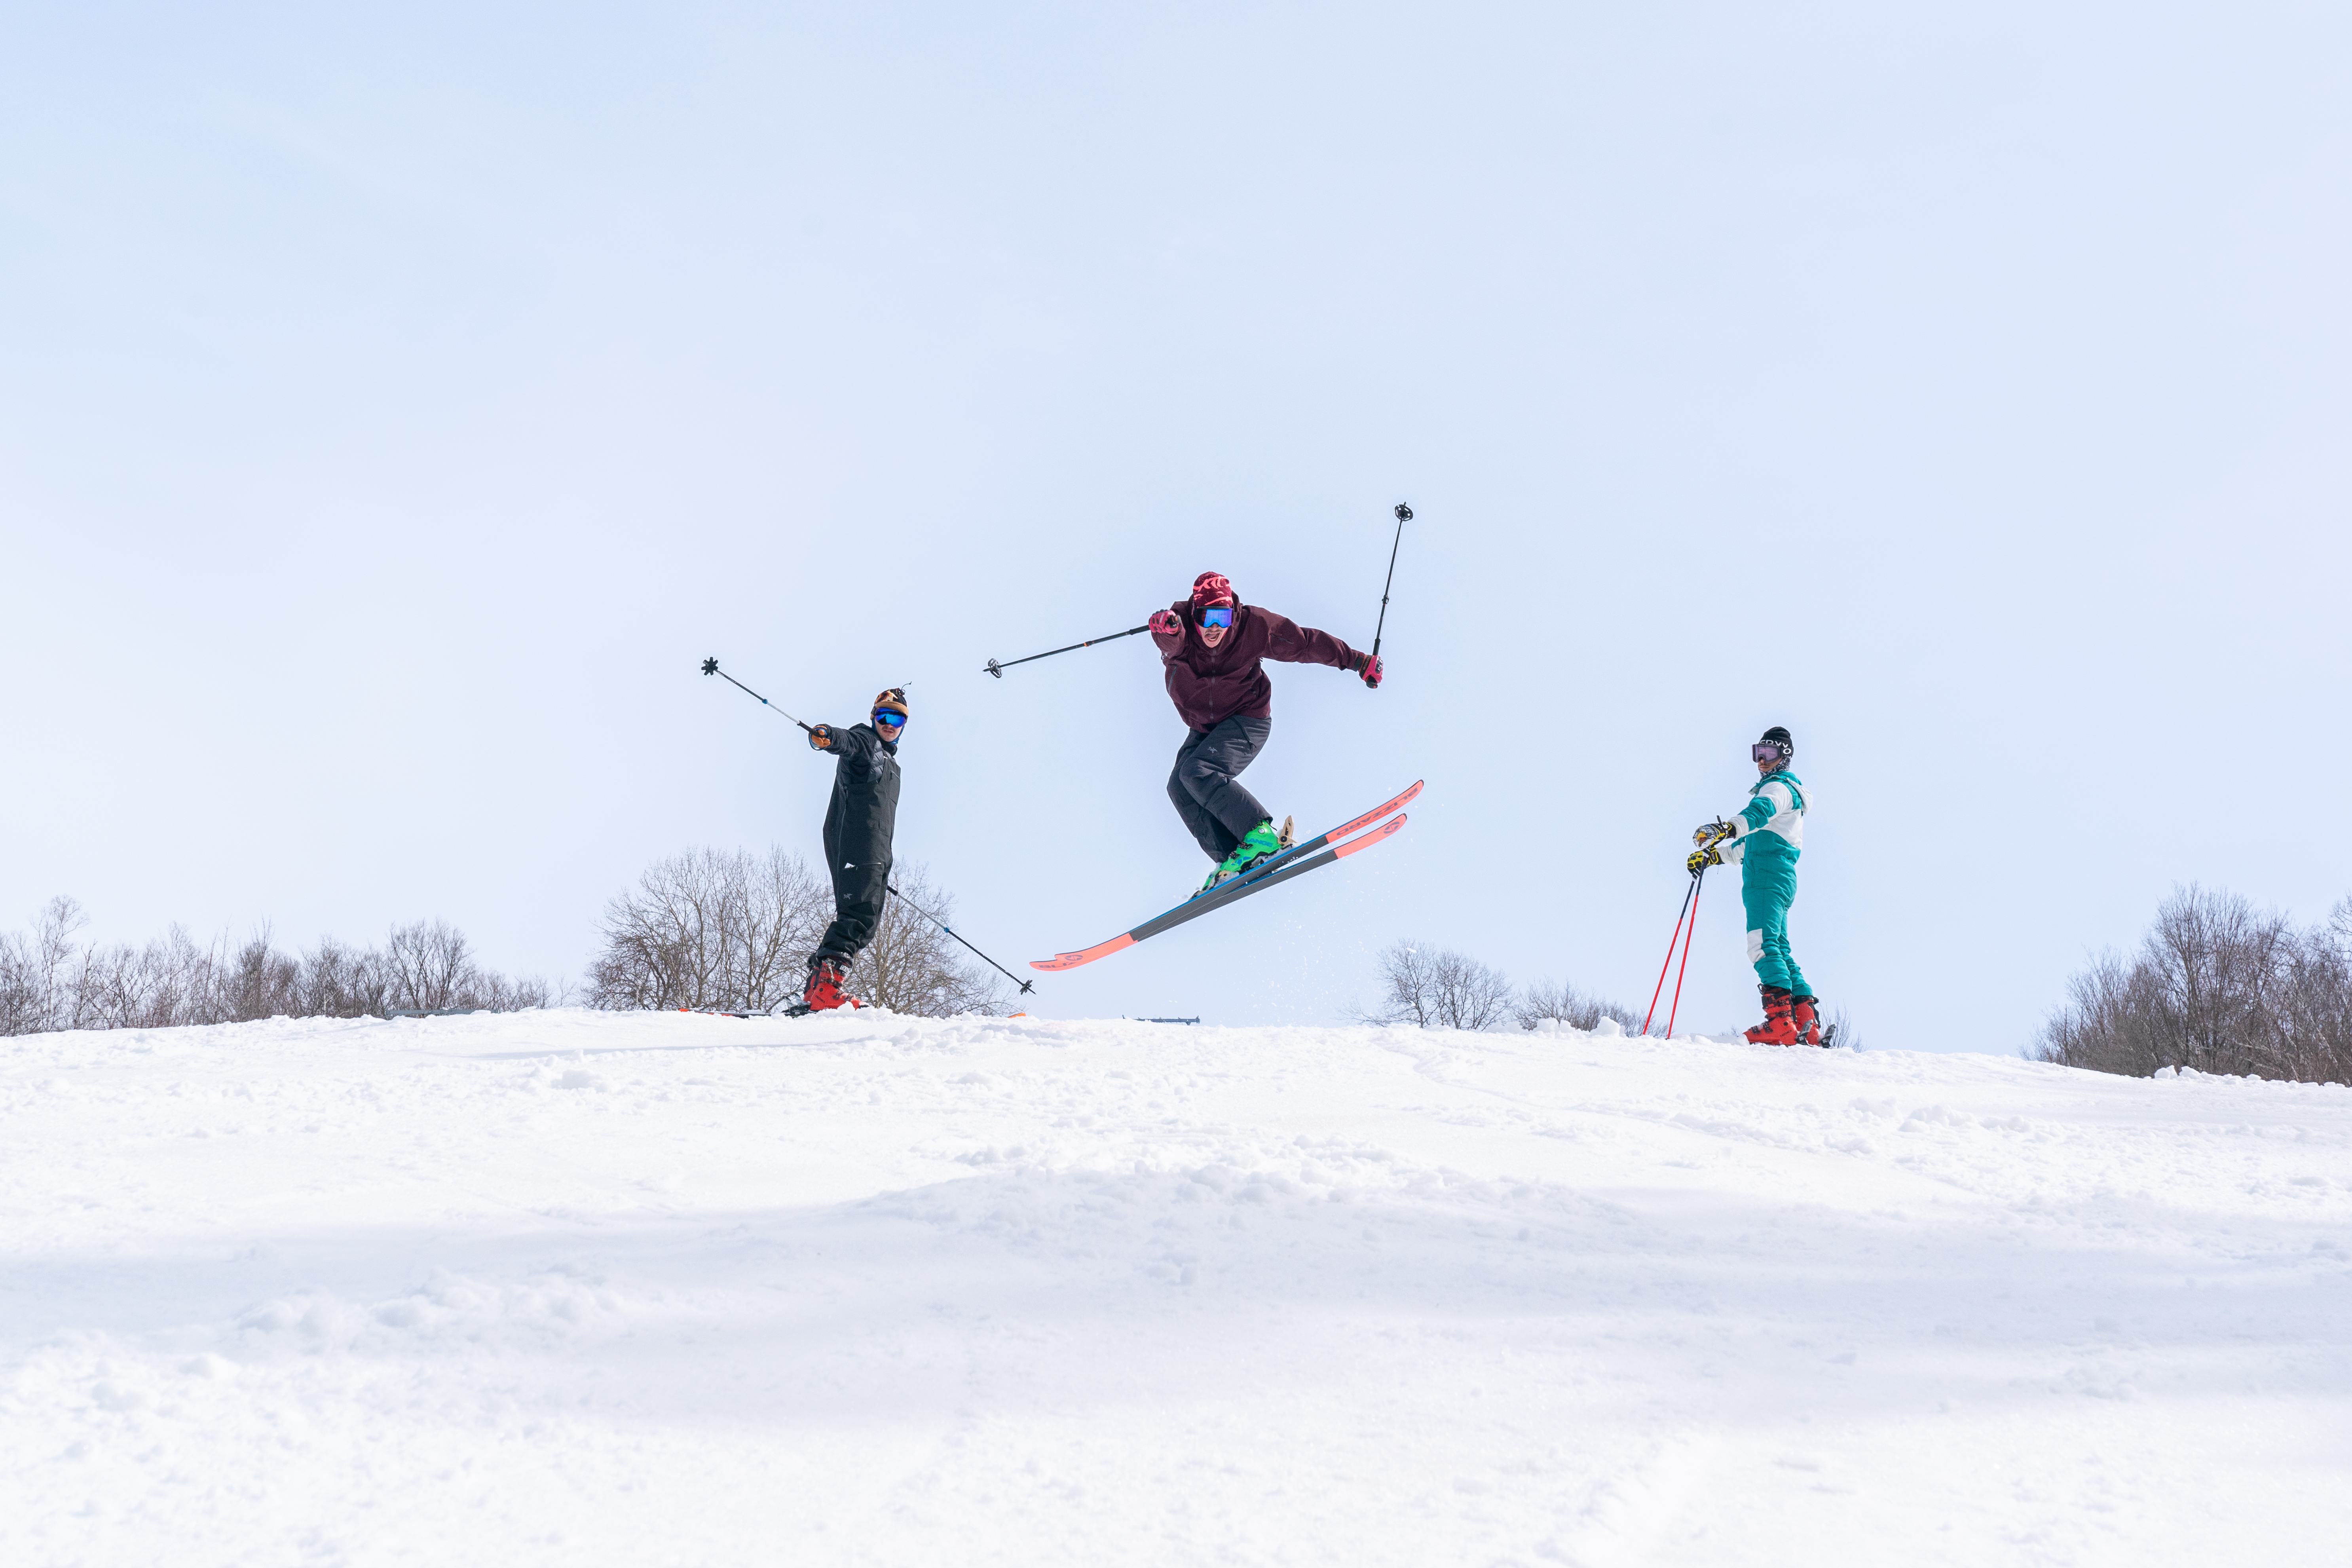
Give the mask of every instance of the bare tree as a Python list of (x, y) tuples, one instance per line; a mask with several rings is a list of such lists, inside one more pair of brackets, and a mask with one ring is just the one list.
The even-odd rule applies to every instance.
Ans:
[(799, 858), (776, 848), (761, 858), (742, 851), (692, 849), (654, 865), (607, 905), (602, 949), (591, 967), (591, 1005), (609, 1008), (685, 1007), (763, 1011), (798, 997), (806, 982), (806, 955), (814, 950), (832, 914), (831, 895)]
[(266, 926), (234, 954), (223, 977), (221, 1002), (226, 1022), (242, 1022), (295, 1014), (299, 1007), (297, 984), (300, 968), (299, 960), (272, 949)]
[(89, 949), (76, 956), (72, 975), (70, 1016), (56, 1026), (79, 1028), (160, 1027), (225, 1021), (227, 1016), (226, 978), (231, 965), (226, 936), (200, 946), (183, 927), (174, 924), (164, 937), (136, 949), (126, 943)]
[(79, 947), (72, 939), (85, 921), (73, 900), (60, 898), (46, 908), (31, 932), (0, 933), (0, 1035), (75, 1028), (160, 1027), (243, 1021), (282, 1016), (362, 1016), (401, 1006), (513, 1009), (548, 1005), (551, 988), (537, 979), (514, 979), (479, 968), (463, 934), (436, 921), (394, 930), (388, 951), (345, 948), (330, 937), (299, 958), (274, 947), (267, 928), (235, 948), (225, 936), (200, 944), (180, 925), (140, 948), (127, 943)]
[(2279, 1058), (2282, 1075), (2303, 1080), (2352, 1083), (2352, 896), (2336, 903), (2326, 924), (2307, 933), (2296, 952), (2286, 1008), (2288, 1041)]
[(1514, 994), (1507, 977), (1467, 956), (1450, 950), (1433, 951), (1420, 943), (1401, 941), (1382, 951), (1378, 959), (1381, 993), (1371, 1005), (1353, 1010), (1358, 1021), (1380, 1024), (1412, 1023), (1415, 1026), (1485, 1030), (1500, 1023), (1510, 1014)]
[(0, 1023), (10, 1036), (73, 1027), (75, 995), (70, 968), (77, 954), (72, 939), (88, 920), (78, 901), (60, 894), (42, 910), (29, 933), (11, 932), (0, 940)]
[(350, 1017), (382, 1015), (395, 1005), (389, 1000), (394, 984), (383, 955), (373, 949), (349, 949), (331, 937), (323, 937), (316, 948), (304, 955), (298, 982), (298, 1009), (300, 1016)]
[(478, 984), (479, 975), (467, 941), (461, 932), (436, 920), (392, 928), (384, 953), (390, 1000), (394, 1007), (431, 1011), (453, 1008)]
[(744, 924), (735, 954), (746, 1010), (764, 1010), (794, 998), (805, 989), (810, 958), (835, 914), (830, 887), (812, 873), (803, 859), (773, 846), (763, 858), (744, 858), (748, 864), (743, 898)]
[(975, 961), (921, 910), (928, 910), (946, 921), (953, 921), (953, 900), (931, 885), (922, 867), (900, 864), (890, 878), (899, 895), (887, 898), (875, 938), (852, 966), (850, 990), (863, 1000), (901, 1013), (932, 1016), (1002, 1011), (1006, 984), (996, 972)]
[(1377, 1025), (1410, 1024), (1426, 1029), (1435, 1023), (1433, 954), (1417, 943), (1399, 942), (1381, 951), (1376, 961), (1380, 992), (1371, 1005), (1351, 1007), (1349, 1016), (1357, 1022)]
[(1639, 1032), (1641, 1015), (1626, 1006), (1582, 994), (1572, 985), (1544, 981), (1529, 986), (1512, 1010), (1520, 1028), (1532, 1030), (1546, 1020), (1556, 1020), (1584, 1032), (1593, 1030), (1603, 1017), (1612, 1018), (1628, 1033)]
[(2282, 915), (2256, 911), (2240, 897), (2191, 886), (2173, 891), (2132, 961), (2104, 953), (2070, 980), (2068, 1001), (2044, 1024), (2035, 1054), (2043, 1060), (2137, 1076), (2177, 1066), (2209, 1072), (2323, 1081), (2352, 1081), (2352, 899), (2338, 904), (2326, 925), (2301, 931)]
[(615, 896), (607, 905), (604, 949), (590, 969), (593, 1005), (605, 1007), (732, 1006), (738, 998), (721, 993), (726, 969), (727, 905), (741, 871), (737, 859), (712, 850), (691, 850), (647, 868), (635, 887)]
[(1449, 952), (1441, 954), (1437, 963), (1438, 1008), (1441, 1024), (1453, 1028), (1481, 1031), (1500, 1026), (1509, 1016), (1514, 997), (1513, 986), (1502, 973), (1461, 954)]

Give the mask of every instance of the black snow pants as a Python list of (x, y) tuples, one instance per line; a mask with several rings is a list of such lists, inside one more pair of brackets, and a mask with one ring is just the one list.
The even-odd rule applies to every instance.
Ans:
[(846, 869), (836, 861), (833, 872), (836, 915), (827, 928), (815, 955), (818, 959), (832, 957), (847, 966), (871, 941), (883, 914), (889, 868), (888, 862), (862, 864)]
[(822, 837), (835, 893), (836, 912), (811, 962), (830, 956), (847, 965), (872, 941), (882, 916), (891, 867), (899, 773), (893, 745), (881, 740), (869, 724), (835, 731), (839, 763)]
[(1268, 814), (1255, 796), (1235, 780), (1264, 747), (1271, 734), (1271, 718), (1235, 715), (1204, 731), (1190, 731), (1178, 753), (1168, 784), (1168, 794), (1189, 830), (1212, 860), (1223, 861), (1255, 825), (1268, 819)]

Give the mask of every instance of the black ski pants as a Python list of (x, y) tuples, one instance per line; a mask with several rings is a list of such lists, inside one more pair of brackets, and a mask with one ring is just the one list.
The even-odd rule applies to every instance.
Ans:
[(836, 916), (827, 928), (815, 957), (838, 959), (845, 967), (869, 944), (881, 921), (890, 866), (865, 864), (844, 869), (836, 860), (833, 872)]
[(1269, 817), (1264, 806), (1236, 779), (1265, 746), (1271, 733), (1271, 718), (1236, 716), (1225, 719), (1206, 731), (1191, 731), (1178, 752), (1167, 791), (1184, 824), (1211, 859), (1223, 861), (1255, 826)]

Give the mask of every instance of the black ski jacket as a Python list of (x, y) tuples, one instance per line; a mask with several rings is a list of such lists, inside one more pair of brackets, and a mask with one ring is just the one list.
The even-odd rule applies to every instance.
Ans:
[(823, 832), (826, 860), (836, 889), (870, 883), (877, 889), (889, 873), (901, 772), (895, 759), (896, 742), (882, 739), (870, 722), (849, 727), (828, 726), (838, 760), (835, 778)]

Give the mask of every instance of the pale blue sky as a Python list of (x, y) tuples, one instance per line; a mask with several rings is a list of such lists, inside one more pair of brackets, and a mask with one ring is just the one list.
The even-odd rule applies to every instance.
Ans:
[[(1320, 827), (1426, 775), (1410, 830), (1377, 853), (1040, 988), (1039, 1012), (1321, 1021), (1368, 991), (1372, 952), (1410, 934), (1635, 1002), (1647, 996), (1676, 908), (1689, 827), (1743, 799), (1753, 735), (1787, 723), (1817, 797), (1793, 926), (1800, 960), (1876, 1045), (2015, 1049), (2089, 948), (2131, 942), (2170, 883), (2200, 879), (2314, 918), (2346, 892), (2343, 607), (2352, 487), (2352, 21), (2336, 6), (255, 6), (16, 8), (0, 52), (0, 518), (8, 564), (0, 923), (71, 891), (111, 938), (271, 921), (289, 943), (440, 914), (509, 969), (581, 973), (604, 900), (652, 858), (694, 844), (815, 846), (829, 765), (697, 664), (708, 654), (806, 718), (854, 719), (883, 683), (915, 681), (899, 849), (956, 891), (966, 932), (1011, 964), (1099, 940), (1171, 900), (1202, 871), (1161, 790), (1180, 731), (1142, 638), (986, 679), (979, 666), (1135, 624), (1208, 567), (1293, 618), (1368, 643), (1397, 500), (1412, 501), (1378, 694), (1328, 669), (1277, 668), (1275, 742), (1247, 780), (1276, 811)], [(1705, 903), (1685, 1022), (1726, 1027), (1755, 1011), (1728, 879)]]

